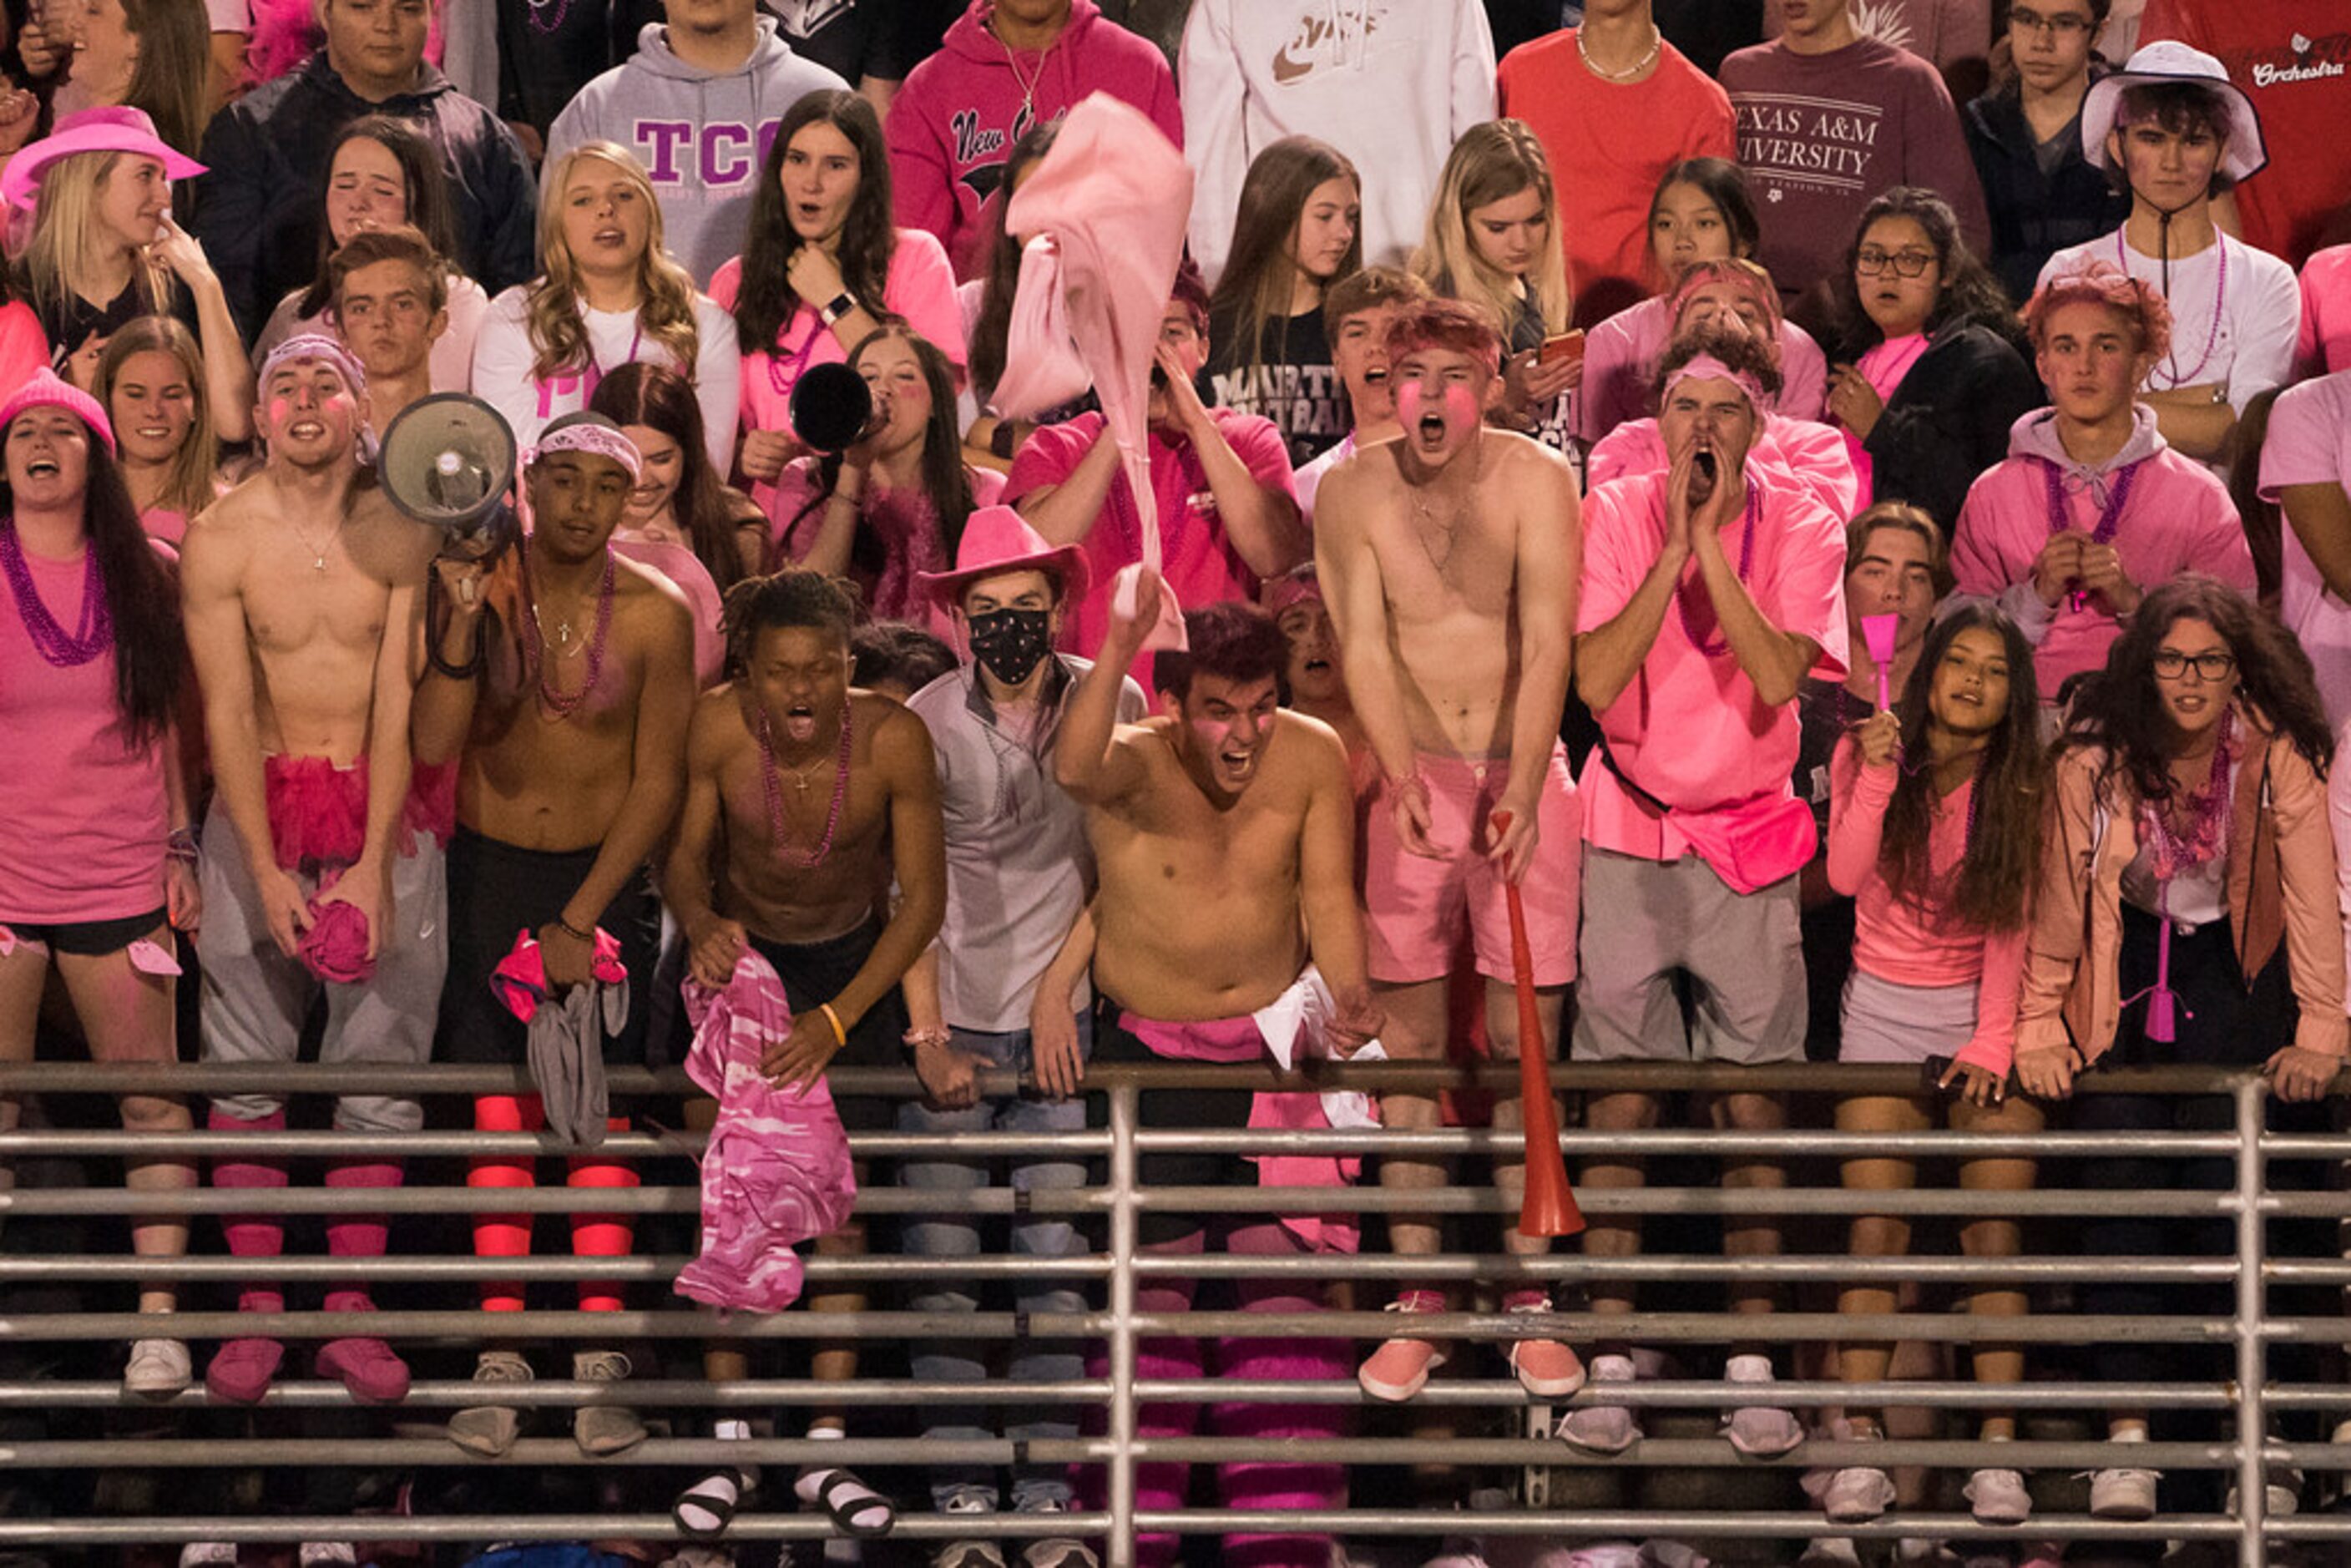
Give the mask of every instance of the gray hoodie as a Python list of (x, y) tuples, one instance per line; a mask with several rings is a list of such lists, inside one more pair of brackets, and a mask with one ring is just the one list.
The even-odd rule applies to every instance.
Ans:
[(632, 150), (647, 169), (660, 200), (668, 249), (705, 287), (716, 268), (741, 251), (758, 174), (780, 119), (800, 97), (819, 89), (846, 90), (848, 84), (830, 70), (792, 54), (770, 17), (759, 17), (756, 43), (747, 59), (731, 71), (713, 72), (687, 65), (670, 51), (664, 26), (651, 23), (642, 30), (636, 55), (588, 84), (555, 120), (548, 139), (547, 168), (552, 170), (564, 152), (585, 141), (608, 139)]

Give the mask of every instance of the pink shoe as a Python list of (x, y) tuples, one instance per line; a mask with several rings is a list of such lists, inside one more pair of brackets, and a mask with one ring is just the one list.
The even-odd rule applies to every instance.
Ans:
[[(1527, 1392), (1543, 1398), (1562, 1398), (1573, 1395), (1586, 1381), (1586, 1370), (1577, 1354), (1566, 1345), (1548, 1339), (1522, 1339), (1512, 1342), (1509, 1354), (1510, 1364)], [(1547, 1296), (1510, 1304), (1508, 1310), (1513, 1313), (1548, 1313), (1553, 1309)]]
[(272, 1338), (248, 1337), (227, 1341), (216, 1353), (206, 1369), (205, 1385), (211, 1397), (227, 1403), (247, 1405), (259, 1403), (270, 1389), (284, 1355), (283, 1343)]
[[(1407, 1401), (1423, 1389), (1432, 1370), (1445, 1363), (1446, 1355), (1434, 1343), (1421, 1339), (1397, 1338), (1384, 1342), (1359, 1368), (1358, 1384), (1373, 1397), (1390, 1402)], [(1406, 1291), (1386, 1307), (1388, 1312), (1403, 1313), (1436, 1313), (1444, 1312), (1444, 1298), (1436, 1291)]]
[(332, 1340), (319, 1350), (314, 1362), (319, 1375), (340, 1380), (357, 1402), (367, 1404), (395, 1404), (404, 1400), (410, 1386), (410, 1370), (381, 1337), (353, 1336)]

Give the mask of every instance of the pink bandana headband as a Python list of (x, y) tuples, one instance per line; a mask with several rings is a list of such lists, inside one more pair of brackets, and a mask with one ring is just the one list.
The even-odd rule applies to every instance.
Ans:
[(352, 393), (363, 395), (367, 390), (367, 377), (360, 362), (339, 340), (320, 333), (302, 333), (287, 338), (270, 351), (262, 363), (256, 386), (265, 392), (274, 371), (285, 363), (303, 360), (320, 360), (336, 367)]
[(525, 466), (533, 466), (548, 456), (564, 451), (608, 458), (626, 470), (634, 483), (642, 475), (642, 456), (635, 445), (619, 429), (585, 420), (549, 432), (525, 455)]
[(1760, 413), (1771, 406), (1761, 385), (1750, 373), (1734, 370), (1711, 354), (1700, 353), (1675, 370), (1665, 383), (1664, 395), (1669, 398), (1675, 387), (1684, 381), (1691, 379), (1729, 381), (1738, 387), (1754, 410)]
[(1277, 618), (1294, 605), (1307, 601), (1324, 602), (1324, 597), (1315, 571), (1311, 565), (1283, 575), (1265, 583), (1262, 593), (1262, 605), (1267, 612)]

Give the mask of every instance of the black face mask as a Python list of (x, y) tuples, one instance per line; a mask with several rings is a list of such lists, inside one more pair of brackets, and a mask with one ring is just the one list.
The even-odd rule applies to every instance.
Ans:
[(1015, 687), (1026, 681), (1050, 650), (1050, 610), (1001, 609), (968, 618), (967, 638), (974, 658), (1002, 684)]

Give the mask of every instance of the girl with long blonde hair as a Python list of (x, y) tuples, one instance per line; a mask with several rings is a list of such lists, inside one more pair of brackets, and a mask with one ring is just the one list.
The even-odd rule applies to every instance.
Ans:
[(622, 365), (641, 361), (665, 364), (693, 382), (715, 461), (726, 467), (737, 410), (739, 363), (732, 323), (723, 309), (695, 291), (691, 276), (666, 253), (659, 202), (644, 169), (629, 151), (611, 141), (585, 142), (555, 160), (544, 183), (537, 228), (544, 274), (530, 283), (507, 289), (493, 301), (475, 344), (472, 391), (499, 410), (525, 445), (534, 444), (551, 420), (584, 409), (602, 378)]
[(1210, 299), (1209, 354), (1205, 369), (1215, 405), (1270, 419), (1285, 436), (1293, 466), (1311, 461), (1345, 436), (1351, 423), (1332, 360), (1322, 307), (1330, 286), (1361, 269), (1361, 179), (1353, 164), (1335, 148), (1312, 137), (1292, 136), (1270, 143), (1251, 161), (1241, 188), (1230, 256)]
[(1556, 187), (1547, 156), (1532, 131), (1522, 121), (1507, 118), (1474, 126), (1457, 141), (1444, 166), (1423, 245), (1412, 257), (1411, 268), (1438, 294), (1484, 307), (1502, 328), (1506, 344), (1504, 413), (1517, 423), (1531, 421), (1545, 444), (1566, 450), (1573, 397), (1583, 374), (1580, 355), (1561, 352), (1543, 360), (1543, 343), (1566, 332), (1573, 300), (1566, 263)]
[(252, 377), (224, 289), (200, 246), (171, 215), (172, 182), (202, 172), (204, 168), (162, 141), (145, 112), (115, 106), (63, 116), (51, 135), (23, 149), (8, 161), (0, 193), (9, 206), (32, 212), (32, 228), (19, 261), (19, 282), (49, 344), (52, 369), (78, 388), (91, 390), (105, 341), (140, 315), (179, 314), (195, 328), (204, 349), (204, 378), (225, 439), (242, 442), (251, 434)]

